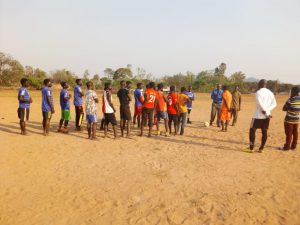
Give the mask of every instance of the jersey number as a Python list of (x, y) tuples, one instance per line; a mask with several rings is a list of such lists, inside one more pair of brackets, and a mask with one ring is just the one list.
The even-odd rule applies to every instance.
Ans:
[(150, 97), (149, 102), (152, 103), (154, 102), (156, 97), (153, 95), (148, 96)]

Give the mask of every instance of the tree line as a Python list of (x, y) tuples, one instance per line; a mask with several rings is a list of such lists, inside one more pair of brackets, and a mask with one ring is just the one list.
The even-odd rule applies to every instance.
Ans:
[[(129, 64), (124, 67), (116, 69), (108, 68), (104, 70), (102, 75), (96, 74), (90, 75), (88, 70), (85, 70), (81, 77), (66, 69), (58, 69), (49, 73), (46, 72), (41, 69), (28, 66), (24, 66), (18, 61), (9, 55), (4, 53), (0, 52), (0, 86), (12, 87), (19, 85), (19, 82), (22, 77), (28, 78), (33, 88), (42, 89), (44, 78), (50, 78), (57, 84), (64, 80), (69, 83), (71, 87), (75, 86), (75, 79), (82, 78), (84, 83), (88, 81), (92, 81), (97, 89), (102, 89), (105, 82), (111, 82), (113, 86), (117, 88), (120, 80), (129, 80), (134, 84), (141, 82), (145, 84), (149, 83), (151, 81), (162, 83), (166, 86), (174, 85), (178, 88), (191, 85), (196, 92), (209, 92), (219, 83), (228, 85), (230, 89), (234, 89), (237, 84), (240, 88), (241, 92), (246, 93), (250, 93), (255, 92), (257, 85), (257, 81), (247, 82), (245, 74), (240, 71), (236, 72), (229, 76), (225, 75), (227, 67), (226, 63), (222, 63), (214, 69), (210, 70), (204, 70), (196, 74), (189, 71), (172, 75), (167, 75), (160, 77), (154, 77), (151, 73), (147, 73), (145, 69), (139, 67), (133, 72), (132, 64)], [(268, 88), (272, 90), (275, 94), (282, 92), (289, 92), (293, 84), (282, 83), (277, 80), (268, 80)]]

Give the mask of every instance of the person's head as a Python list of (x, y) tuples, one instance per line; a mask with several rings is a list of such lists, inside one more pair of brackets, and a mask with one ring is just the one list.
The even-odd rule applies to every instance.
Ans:
[(293, 88), (292, 86), (291, 93), (291, 97), (298, 96), (300, 91), (300, 88), (298, 86), (294, 86)]
[(188, 87), (188, 91), (191, 92), (192, 90), (192, 86), (190, 84)]
[(68, 86), (67, 82), (63, 81), (61, 82), (60, 83), (62, 88), (64, 89), (68, 89), (69, 88), (69, 84)]
[(112, 83), (109, 82), (105, 83), (104, 88), (104, 90), (110, 90), (111, 88), (111, 84)]
[(131, 88), (132, 82), (130, 81), (126, 81), (126, 86), (129, 90)]
[(163, 83), (159, 83), (157, 86), (157, 89), (161, 91), (163, 91), (163, 86), (164, 88)]
[(47, 78), (48, 79), (44, 79), (44, 85), (48, 87), (51, 87), (52, 85), (52, 84), (51, 80)]
[(265, 79), (261, 79), (258, 83), (258, 90), (262, 88), (265, 88), (267, 84), (267, 81)]
[(120, 86), (121, 88), (125, 88), (126, 86), (126, 81), (122, 80), (121, 82), (120, 80)]
[(142, 89), (143, 88), (143, 84), (139, 82), (138, 84), (137, 82), (137, 87), (138, 89)]
[(150, 82), (149, 84), (149, 88), (150, 88), (154, 89), (155, 87), (155, 83), (154, 82)]
[(150, 83), (146, 84), (146, 89), (149, 89), (150, 88), (149, 84)]
[(235, 91), (239, 91), (239, 86), (235, 86)]
[(175, 86), (173, 85), (171, 86), (170, 87), (170, 92), (175, 92)]
[(82, 79), (76, 79), (76, 84), (80, 86), (82, 86), (83, 82), (82, 83)]
[(228, 90), (228, 86), (227, 85), (223, 85), (222, 87), (223, 91), (224, 91)]
[(20, 81), (21, 85), (24, 87), (28, 87), (29, 85), (29, 80), (26, 78), (22, 78)]
[(182, 93), (186, 91), (186, 87), (181, 87), (181, 93)]
[(218, 90), (222, 88), (222, 84), (217, 84), (217, 88)]
[(89, 81), (86, 83), (86, 85), (88, 90), (93, 90), (93, 82)]

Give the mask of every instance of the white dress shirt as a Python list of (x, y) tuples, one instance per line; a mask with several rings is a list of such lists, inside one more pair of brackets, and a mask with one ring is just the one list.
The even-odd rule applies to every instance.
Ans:
[[(253, 118), (260, 119), (265, 119), (269, 116), (271, 115), (271, 110), (273, 110), (277, 105), (276, 100), (274, 95), (269, 89), (265, 88), (262, 88), (256, 92), (256, 110), (254, 113), (254, 114)], [(265, 111), (266, 113), (265, 115), (262, 111)]]

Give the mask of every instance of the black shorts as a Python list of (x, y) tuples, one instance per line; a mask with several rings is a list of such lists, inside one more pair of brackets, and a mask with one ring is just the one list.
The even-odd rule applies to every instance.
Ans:
[(153, 108), (151, 109), (147, 108), (143, 108), (142, 111), (142, 119), (145, 123), (148, 118), (148, 124), (151, 128), (153, 124), (154, 109)]
[(116, 116), (115, 118), (115, 113), (104, 113), (104, 118), (106, 127), (110, 122), (113, 126), (116, 125), (117, 125)]
[(265, 119), (257, 119), (253, 118), (251, 122), (251, 124), (250, 128), (257, 129), (267, 129), (269, 128), (269, 124), (270, 120), (269, 118)]
[(17, 112), (18, 114), (18, 118), (22, 121), (24, 121), (25, 117), (26, 109), (24, 108), (18, 108)]
[(171, 123), (173, 121), (176, 125), (178, 122), (178, 118), (177, 114), (168, 114), (168, 118)]
[(192, 109), (188, 109), (188, 113), (189, 115)]
[(121, 119), (127, 120), (131, 120), (132, 119), (130, 110), (130, 106), (128, 105), (121, 105), (120, 108), (120, 115)]

